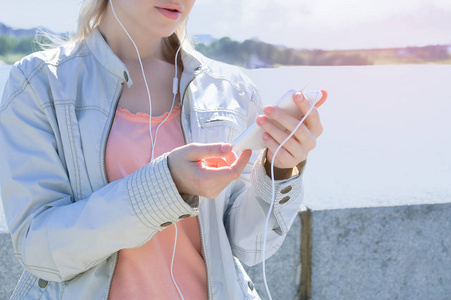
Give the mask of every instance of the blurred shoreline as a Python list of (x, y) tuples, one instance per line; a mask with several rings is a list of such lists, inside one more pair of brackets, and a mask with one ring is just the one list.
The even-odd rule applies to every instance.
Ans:
[[(266, 68), (272, 68), (282, 66), (342, 66), (375, 65), (424, 64), (451, 64), (451, 44), (372, 49), (326, 50), (321, 49), (295, 48), (290, 48), (283, 45), (276, 45), (263, 42), (257, 39), (250, 39), (240, 42), (227, 37), (217, 39), (209, 35), (198, 35), (190, 38), (198, 51), (210, 58), (249, 69)], [(70, 35), (66, 33), (54, 33), (44, 28), (14, 29), (0, 22), (0, 63), (12, 64), (27, 55), (41, 49), (41, 45), (52, 45), (52, 42), (42, 33), (47, 32), (51, 35), (63, 41), (68, 39)]]

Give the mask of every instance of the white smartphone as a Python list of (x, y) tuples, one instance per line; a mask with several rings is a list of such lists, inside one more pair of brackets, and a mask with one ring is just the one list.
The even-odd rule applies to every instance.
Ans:
[[(256, 150), (261, 150), (266, 147), (262, 139), (263, 130), (255, 122), (250, 126), (239, 136), (232, 142), (233, 150), (238, 151), (242, 151), (247, 149)], [(290, 90), (284, 94), (274, 105), (285, 110), (287, 112), (296, 118), (301, 119), (302, 113), (295, 103), (293, 99), (294, 94), (302, 91)], [(327, 98), (327, 92), (323, 90), (306, 90), (301, 93), (308, 99), (310, 103), (318, 108)], [(285, 128), (278, 123), (276, 125), (285, 131)]]

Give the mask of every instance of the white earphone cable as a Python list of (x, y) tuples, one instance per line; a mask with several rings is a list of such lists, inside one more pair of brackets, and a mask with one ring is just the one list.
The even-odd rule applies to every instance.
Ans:
[[(280, 144), (274, 153), (272, 158), (271, 165), (271, 170), (272, 192), (272, 198), (270, 207), (266, 218), (265, 225), (263, 241), (262, 252), (262, 257), (263, 279), (267, 294), (270, 300), (272, 299), (267, 282), (266, 275), (266, 267), (265, 260), (266, 248), (267, 232), (269, 221), (274, 204), (275, 200), (275, 189), (274, 168), (274, 164), (275, 158), (279, 151), (286, 142), (292, 137), (302, 124), (304, 121), (314, 108), (314, 103), (307, 112), (299, 122), (295, 129), (291, 132), (289, 136)], [(315, 100), (315, 104), (316, 103), (318, 99)], [(318, 93), (316, 97), (318, 98)]]
[[(175, 76), (173, 82), (173, 100), (170, 112), (169, 113), (163, 122), (157, 127), (155, 135), (155, 142), (156, 144), (156, 139), (158, 131), (160, 127), (169, 117), (172, 112), (172, 110), (174, 106), (175, 100), (178, 90), (178, 76), (177, 60), (179, 52), (181, 49), (182, 45), (186, 38), (186, 33), (185, 36), (178, 49), (176, 53), (175, 60)], [(180, 297), (184, 300), (183, 294), (181, 292), (175, 280), (173, 273), (173, 267), (175, 255), (177, 240), (177, 224), (174, 223), (175, 229), (175, 234), (173, 252), (171, 263), (171, 277), (175, 286), (179, 293)], [(154, 144), (152, 148), (152, 160), (153, 158), (153, 149), (155, 148), (155, 144)]]
[[(119, 24), (122, 28), (134, 46), (138, 56), (138, 58), (142, 72), (143, 77), (147, 92), (149, 100), (149, 116), (152, 116), (151, 112), (151, 110), (152, 112), (150, 91), (148, 86), (146, 77), (143, 66), (138, 48), (134, 41), (126, 29), (117, 16), (113, 5), (112, 0), (110, 0), (110, 4), (114, 15)], [(153, 145), (153, 140), (151, 126), (151, 122), (149, 122), (149, 129), (150, 133), (151, 145)]]
[[(150, 92), (144, 70), (139, 51), (137, 46), (132, 38), (128, 32), (120, 21), (115, 12), (112, 0), (110, 0), (110, 4), (114, 15), (116, 19), (130, 40), (134, 46), (137, 53), (138, 58), (147, 92), (149, 100), (149, 131), (151, 143), (151, 157), (150, 161), (152, 162), (154, 159), (155, 146), (156, 146), (158, 130), (165, 122), (171, 114), (174, 107), (175, 101), (176, 96), (178, 92), (178, 62), (177, 64), (178, 55), (186, 38), (186, 32), (184, 38), (181, 42), (179, 47), (176, 53), (175, 60), (175, 75), (173, 81), (173, 98), (171, 108), (165, 119), (159, 124), (156, 130), (155, 135), (155, 140), (153, 139), (152, 132), (151, 122), (152, 114), (152, 104), (151, 99)], [(173, 272), (173, 267), (175, 255), (177, 240), (177, 226), (174, 222), (175, 232), (175, 236), (170, 271), (172, 280), (181, 298), (184, 300), (183, 294), (181, 292), (175, 280)]]
[(175, 255), (176, 248), (177, 236), (177, 226), (178, 225), (174, 224), (175, 228), (175, 238), (173, 251), (171, 263), (171, 277), (176, 288), (181, 298), (184, 300), (183, 294), (181, 292), (175, 280), (173, 273), (173, 267)]
[(163, 124), (168, 119), (171, 114), (175, 104), (175, 99), (178, 92), (178, 62), (177, 64), (178, 55), (186, 38), (186, 33), (184, 37), (184, 38), (180, 44), (180, 45), (176, 53), (175, 60), (175, 74), (173, 80), (173, 97), (171, 109), (170, 109), (168, 114), (166, 117), (158, 126), (155, 133), (155, 140), (152, 144), (152, 150), (151, 161), (155, 160), (154, 159), (154, 152), (156, 144), (157, 136), (159, 129)]

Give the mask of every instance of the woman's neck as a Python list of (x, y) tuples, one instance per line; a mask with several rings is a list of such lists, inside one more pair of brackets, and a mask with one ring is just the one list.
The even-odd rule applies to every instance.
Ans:
[[(110, 6), (108, 6), (99, 25), (99, 29), (108, 44), (113, 51), (123, 62), (130, 61), (137, 61), (138, 58), (135, 47), (115, 17)], [(149, 58), (155, 58), (161, 60), (166, 60), (163, 51), (163, 42), (161, 37), (154, 37), (149, 34), (142, 34), (143, 31), (124, 20), (120, 19), (120, 14), (116, 12), (124, 27), (125, 27), (137, 46), (142, 60)]]

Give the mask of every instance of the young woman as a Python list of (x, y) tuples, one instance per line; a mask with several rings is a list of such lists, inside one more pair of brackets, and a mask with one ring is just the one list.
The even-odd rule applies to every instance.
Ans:
[[(271, 119), (281, 122), (286, 128), (294, 129), (299, 120), (272, 106), (266, 107), (261, 117), (260, 99), (253, 84), (236, 68), (207, 59), (183, 43), (185, 23), (195, 0), (85, 0), (81, 12), (78, 31), (73, 40), (57, 48), (29, 55), (13, 67), (0, 105), (0, 158), (2, 198), (16, 256), (25, 269), (11, 299), (193, 299), (260, 299), (239, 261), (251, 266), (261, 262), (265, 219), (270, 206), (272, 192), (269, 167), (273, 152), (289, 134), (273, 125)], [(280, 247), (298, 211), (302, 198), (302, 173), (307, 155), (323, 129), (315, 109), (303, 125), (282, 149), (275, 162), (276, 197), (267, 232), (266, 259)], [(239, 157), (232, 152), (230, 142), (258, 117), (258, 124), (267, 132), (262, 136), (268, 149), (260, 153), (242, 152)], [(308, 103), (300, 93), (293, 98), (304, 114), (309, 108)], [(180, 60), (175, 56), (181, 45)], [(180, 83), (173, 84), (174, 73)]]

